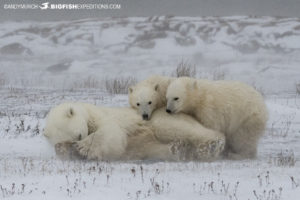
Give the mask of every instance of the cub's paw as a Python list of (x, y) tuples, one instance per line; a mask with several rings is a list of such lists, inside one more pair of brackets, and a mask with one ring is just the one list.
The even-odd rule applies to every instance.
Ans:
[(221, 139), (219, 140), (215, 140), (209, 141), (205, 143), (198, 144), (195, 150), (194, 154), (194, 158), (198, 160), (212, 160), (218, 158), (223, 151), (225, 147), (225, 141)]
[(179, 161), (186, 161), (193, 160), (193, 154), (194, 146), (190, 142), (182, 140), (178, 140), (178, 141), (173, 142), (170, 149), (173, 155), (177, 156)]
[(215, 140), (210, 142), (208, 145), (208, 149), (210, 156), (215, 157), (217, 157), (224, 151), (225, 147), (225, 140), (219, 139), (220, 140)]

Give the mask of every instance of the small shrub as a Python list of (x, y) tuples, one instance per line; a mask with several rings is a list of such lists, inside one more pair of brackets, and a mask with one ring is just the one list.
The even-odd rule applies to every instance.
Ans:
[(296, 182), (294, 177), (292, 176), (290, 176), (290, 177), (292, 184), (292, 188), (294, 189), (298, 187), (299, 187), (299, 182)]
[(195, 77), (196, 75), (196, 67), (197, 66), (193, 65), (187, 61), (182, 60), (177, 66), (176, 69), (171, 75), (177, 77), (184, 77), (182, 76), (191, 77)]
[[(297, 83), (295, 87), (296, 87), (296, 94), (299, 95), (300, 95), (300, 83)], [(1, 85), (1, 84), (0, 83), (0, 85)]]
[(0, 87), (2, 87), (6, 85), (7, 84), (7, 80), (4, 74), (2, 73), (0, 73)]
[(287, 166), (292, 167), (290, 166), (295, 166), (296, 161), (295, 158), (294, 151), (290, 150), (290, 151), (288, 150), (284, 150), (286, 151), (282, 151), (275, 156), (273, 157), (271, 157), (271, 163), (275, 165), (276, 166)]
[(137, 82), (135, 78), (133, 77), (118, 77), (116, 78), (110, 79), (106, 79), (105, 82), (105, 88), (108, 93), (113, 94), (127, 94), (128, 92), (128, 88), (131, 86), (136, 84)]
[(271, 127), (269, 130), (269, 134), (272, 136), (279, 137), (287, 137), (290, 132), (291, 127), (292, 123), (293, 119), (294, 121), (295, 116), (293, 113), (292, 115), (284, 116), (280, 116), (280, 118), (279, 119), (272, 122)]
[(97, 78), (89, 76), (89, 77), (86, 78), (80, 81), (75, 82), (71, 87), (71, 89), (80, 88), (93, 89), (100, 88), (102, 87), (101, 80), (100, 82)]

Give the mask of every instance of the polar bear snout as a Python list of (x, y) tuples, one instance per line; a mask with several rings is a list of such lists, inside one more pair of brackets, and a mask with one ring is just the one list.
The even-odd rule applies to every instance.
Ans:
[(170, 114), (178, 113), (177, 112), (177, 111), (176, 107), (173, 102), (168, 102), (167, 106), (166, 107), (166, 112)]
[(147, 114), (143, 114), (142, 116), (143, 120), (149, 120), (149, 115)]
[(177, 109), (180, 108), (181, 105), (179, 101), (177, 99), (176, 101), (172, 98), (167, 100), (166, 112), (170, 114), (174, 114), (179, 112), (181, 110)]

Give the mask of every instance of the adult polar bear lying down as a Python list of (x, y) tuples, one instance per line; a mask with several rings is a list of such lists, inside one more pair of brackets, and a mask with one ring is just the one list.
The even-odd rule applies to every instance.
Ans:
[(225, 145), (225, 139), (224, 134), (204, 127), (191, 117), (184, 114), (180, 114), (172, 116), (165, 112), (165, 108), (159, 109), (154, 112), (151, 121), (146, 121), (142, 120), (135, 110), (130, 108), (117, 108), (99, 107), (94, 105), (82, 103), (65, 103), (51, 109), (48, 115), (44, 134), (51, 143), (56, 145), (56, 152), (65, 156), (70, 152), (74, 152), (80, 156), (88, 159), (105, 160), (127, 160), (156, 159), (169, 161), (188, 160), (209, 160), (217, 158), (223, 150)]

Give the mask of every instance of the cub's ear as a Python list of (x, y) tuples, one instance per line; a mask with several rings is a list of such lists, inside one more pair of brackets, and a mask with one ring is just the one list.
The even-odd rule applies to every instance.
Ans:
[(129, 87), (128, 90), (129, 93), (132, 93), (133, 92), (133, 88), (131, 87)]
[(70, 107), (67, 111), (67, 117), (70, 118), (74, 116), (74, 111), (72, 107)]
[(159, 84), (156, 84), (154, 88), (155, 91), (158, 91), (159, 89)]
[(198, 86), (197, 81), (194, 81), (193, 85), (193, 89), (198, 89)]

